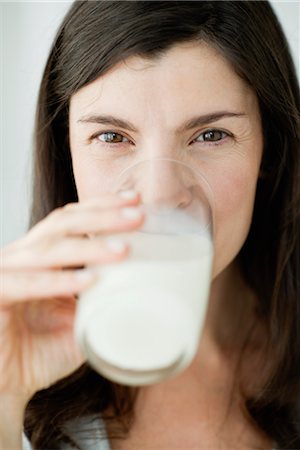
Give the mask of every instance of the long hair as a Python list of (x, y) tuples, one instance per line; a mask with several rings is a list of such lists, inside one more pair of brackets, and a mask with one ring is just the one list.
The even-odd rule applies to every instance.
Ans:
[[(282, 448), (300, 448), (300, 174), (300, 102), (298, 80), (285, 36), (269, 3), (265, 1), (106, 1), (75, 1), (60, 26), (49, 56), (41, 83), (36, 114), (34, 184), (31, 226), (57, 207), (77, 200), (69, 147), (68, 108), (71, 96), (81, 88), (104, 74), (117, 63), (135, 54), (150, 59), (159, 57), (174, 44), (189, 41), (205, 41), (217, 49), (231, 64), (236, 73), (251, 86), (259, 101), (264, 138), (264, 151), (250, 231), (238, 257), (243, 276), (256, 295), (260, 315), (267, 328), (267, 343), (273, 354), (273, 363), (268, 378), (258, 394), (245, 402), (252, 419)], [(111, 382), (96, 373), (87, 365), (83, 365), (79, 370), (45, 390), (36, 393), (28, 404), (25, 420), (25, 430), (36, 448), (58, 448), (60, 443), (68, 438), (63, 426), (67, 421), (88, 414), (101, 414), (110, 405), (115, 413), (106, 420), (116, 420), (127, 430), (132, 421), (135, 393), (134, 389)]]

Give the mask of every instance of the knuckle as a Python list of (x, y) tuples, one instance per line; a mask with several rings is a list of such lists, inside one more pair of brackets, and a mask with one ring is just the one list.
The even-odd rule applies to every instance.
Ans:
[(68, 271), (67, 275), (64, 281), (65, 282), (69, 285), (72, 286), (76, 286), (78, 285), (80, 280), (79, 281), (78, 275), (76, 270), (72, 270), (74, 271)]
[(61, 206), (62, 211), (66, 212), (73, 211), (78, 208), (79, 203), (77, 202), (72, 202), (67, 204), (62, 207)]
[(60, 216), (64, 213), (64, 208), (66, 207), (59, 207), (50, 212), (49, 216), (48, 217), (52, 218), (56, 218)]
[(61, 231), (64, 231), (66, 218), (68, 217), (69, 211), (66, 210), (64, 206), (57, 208), (51, 212), (48, 216), (46, 221), (44, 225), (45, 226), (47, 227), (48, 233), (50, 235), (55, 234), (55, 235)]
[(32, 291), (34, 287), (37, 287), (41, 282), (41, 280), (42, 276), (40, 274), (39, 278), (36, 273), (37, 272), (31, 271), (33, 272), (27, 272), (25, 277), (23, 279), (24, 290), (30, 292)]
[(1, 270), (8, 270), (17, 269), (21, 266), (25, 266), (31, 262), (32, 256), (31, 254), (25, 246), (23, 248), (21, 245), (19, 249), (16, 245), (15, 247), (8, 249), (1, 254), (1, 259), (0, 266)]
[(81, 287), (82, 283), (86, 282), (85, 281), (84, 277), (80, 276), (81, 270), (69, 270), (63, 272), (60, 278), (60, 288), (64, 290), (72, 291), (73, 292), (77, 292)]

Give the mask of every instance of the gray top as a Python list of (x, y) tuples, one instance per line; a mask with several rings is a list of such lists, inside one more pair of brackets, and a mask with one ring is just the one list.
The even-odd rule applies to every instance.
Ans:
[[(78, 445), (82, 450), (110, 450), (110, 445), (107, 436), (105, 427), (105, 423), (97, 416), (89, 416), (84, 418), (73, 420), (71, 424), (67, 425), (66, 428), (72, 438)], [(29, 441), (23, 433), (23, 441), (22, 450), (32, 450), (32, 447)], [(65, 444), (60, 450), (74, 450), (74, 447), (70, 447), (69, 445)]]

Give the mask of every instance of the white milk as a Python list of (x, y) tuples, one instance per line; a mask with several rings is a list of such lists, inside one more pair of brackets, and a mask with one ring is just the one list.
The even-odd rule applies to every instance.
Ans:
[[(194, 357), (197, 348), (206, 310), (209, 289), (212, 258), (212, 243), (207, 235), (165, 235), (134, 232), (120, 235), (130, 245), (131, 251), (129, 259), (118, 263), (102, 265), (99, 269), (99, 281), (82, 295), (79, 304), (75, 326), (76, 336), (86, 356), (97, 370), (115, 381), (131, 384), (147, 384), (159, 378), (156, 372), (170, 369), (173, 375), (188, 365)], [(130, 371), (141, 372), (141, 378), (136, 374)]]

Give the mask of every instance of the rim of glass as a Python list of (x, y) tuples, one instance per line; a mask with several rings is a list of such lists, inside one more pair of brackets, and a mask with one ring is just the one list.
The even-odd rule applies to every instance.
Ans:
[(124, 174), (139, 165), (144, 163), (148, 163), (160, 161), (165, 161), (174, 163), (179, 164), (185, 167), (194, 173), (196, 177), (201, 179), (205, 186), (206, 193), (208, 196), (209, 204), (211, 212), (211, 226), (212, 236), (214, 236), (215, 228), (215, 210), (214, 195), (211, 187), (208, 181), (204, 175), (190, 165), (182, 161), (178, 160), (174, 158), (162, 157), (152, 157), (154, 158), (149, 158), (138, 161), (123, 169), (117, 177), (115, 183), (113, 183), (113, 190), (115, 193), (118, 181)]

